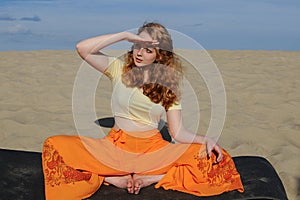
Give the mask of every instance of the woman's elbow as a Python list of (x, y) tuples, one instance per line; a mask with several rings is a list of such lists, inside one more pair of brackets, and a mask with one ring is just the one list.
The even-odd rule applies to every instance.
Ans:
[(85, 59), (87, 56), (87, 52), (85, 47), (83, 43), (81, 42), (80, 42), (76, 44), (76, 48), (77, 52), (80, 56), (81, 58)]
[(176, 127), (171, 127), (173, 126), (169, 127), (169, 131), (170, 135), (173, 139), (177, 140), (178, 134), (180, 131), (180, 129)]

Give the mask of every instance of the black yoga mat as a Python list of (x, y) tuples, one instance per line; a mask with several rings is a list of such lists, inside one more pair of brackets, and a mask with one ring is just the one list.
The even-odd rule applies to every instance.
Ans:
[[(198, 200), (202, 199), (209, 200), (234, 200), (257, 199), (263, 199), (286, 200), (287, 198), (283, 185), (276, 172), (272, 166), (265, 158), (252, 156), (241, 156), (239, 157), (233, 157), (236, 166), (241, 175), (245, 190), (245, 192), (241, 193), (234, 191), (211, 197), (199, 197), (175, 191), (159, 189), (155, 189), (152, 185), (142, 189), (139, 195), (128, 194), (125, 190), (117, 188), (113, 186), (101, 186), (99, 190), (91, 197), (87, 199), (94, 200), (139, 200), (137, 199), (150, 200), (156, 199), (163, 200)], [(44, 186), (42, 169), (41, 164), (41, 153), (20, 151), (12, 150), (0, 149), (0, 199), (7, 200), (44, 200)]]

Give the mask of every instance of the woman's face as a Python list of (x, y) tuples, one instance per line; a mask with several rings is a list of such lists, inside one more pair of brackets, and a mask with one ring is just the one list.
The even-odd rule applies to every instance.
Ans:
[[(146, 45), (139, 43), (135, 43), (133, 47), (133, 57), (135, 65), (138, 66), (138, 67), (147, 65), (152, 63), (156, 60), (157, 54), (155, 47), (154, 47), (150, 45)], [(141, 37), (147, 39), (152, 40), (151, 36), (146, 32), (142, 32), (138, 35)]]

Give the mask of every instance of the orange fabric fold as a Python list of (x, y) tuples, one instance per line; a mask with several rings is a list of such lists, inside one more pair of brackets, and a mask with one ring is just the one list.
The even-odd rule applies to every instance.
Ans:
[(162, 139), (161, 135), (157, 129), (149, 131), (137, 132), (128, 132), (121, 130), (116, 130), (112, 129), (108, 135), (104, 138), (98, 139), (79, 136), (54, 136), (49, 138), (45, 141), (42, 155), (44, 176), (45, 180), (45, 192), (47, 200), (58, 199), (82, 199), (91, 196), (103, 183), (105, 176), (120, 176), (134, 173), (143, 175), (166, 174), (154, 187), (160, 188), (176, 190), (200, 196), (216, 195), (225, 192), (233, 190), (243, 191), (243, 187), (240, 176), (235, 167), (233, 160), (227, 152), (223, 150), (224, 157), (223, 161), (217, 164), (214, 163), (215, 157), (199, 157), (199, 151), (203, 146), (199, 144), (172, 144)]

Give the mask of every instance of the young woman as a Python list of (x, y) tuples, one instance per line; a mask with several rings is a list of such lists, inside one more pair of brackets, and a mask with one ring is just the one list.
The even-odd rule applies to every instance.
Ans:
[[(138, 29), (138, 34), (123, 32), (90, 38), (79, 42), (76, 47), (80, 56), (93, 67), (108, 76), (113, 83), (112, 108), (115, 124), (106, 138), (97, 139), (75, 136), (55, 136), (48, 138), (45, 142), (43, 150), (43, 166), (45, 181), (45, 191), (47, 199), (82, 199), (91, 196), (104, 183), (110, 184), (120, 188), (126, 188), (129, 193), (138, 194), (141, 188), (155, 183), (156, 188), (172, 189), (200, 196), (214, 195), (233, 190), (243, 191), (241, 179), (229, 154), (210, 138), (194, 134), (183, 127), (182, 122), (179, 85), (182, 75), (182, 67), (179, 60), (173, 52), (173, 47), (171, 37), (166, 28), (157, 23), (147, 23)], [(132, 49), (126, 54), (124, 60), (110, 57), (99, 51), (104, 48), (122, 40), (126, 40), (133, 43)], [(163, 140), (157, 128), (159, 120), (165, 112), (171, 136), (179, 143), (173, 144)]]

